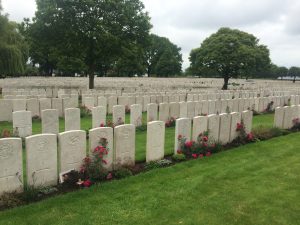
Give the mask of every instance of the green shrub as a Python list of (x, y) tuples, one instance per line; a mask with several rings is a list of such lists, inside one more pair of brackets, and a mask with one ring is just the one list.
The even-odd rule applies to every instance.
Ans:
[(113, 172), (115, 178), (118, 179), (120, 179), (128, 177), (133, 175), (131, 170), (130, 170), (127, 168), (123, 168), (119, 169), (115, 171), (114, 170), (114, 174)]
[(144, 124), (143, 125), (136, 127), (136, 131), (142, 131), (140, 132), (147, 131), (147, 126), (148, 125)]
[(290, 131), (279, 129), (281, 128), (274, 127), (272, 128), (261, 126), (258, 127), (253, 129), (253, 132), (252, 132), (256, 139), (262, 140), (266, 140), (271, 138), (280, 136), (285, 135), (290, 133)]
[(145, 169), (147, 170), (151, 170), (152, 169), (166, 167), (172, 165), (172, 161), (171, 161), (167, 159), (162, 159), (162, 160), (150, 162), (145, 165)]
[(183, 154), (174, 154), (172, 157), (172, 158), (175, 162), (179, 162), (184, 161), (186, 160), (186, 156)]

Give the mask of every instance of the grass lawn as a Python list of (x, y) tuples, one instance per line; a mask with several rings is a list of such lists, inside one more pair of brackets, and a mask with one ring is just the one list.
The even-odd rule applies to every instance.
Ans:
[(39, 224), (72, 224), (126, 224), (130, 225), (161, 224), (226, 224), (230, 225), (251, 224), (255, 225), (286, 224), (295, 225), (300, 223), (300, 153), (299, 148), (300, 132), (266, 141), (250, 144), (228, 151), (216, 154), (209, 158), (185, 162), (168, 168), (155, 170), (122, 180), (105, 183), (88, 189), (51, 198), (44, 201), (6, 211), (0, 213), (0, 224), (8, 225), (13, 224), (19, 225), (24, 224), (32, 225)]

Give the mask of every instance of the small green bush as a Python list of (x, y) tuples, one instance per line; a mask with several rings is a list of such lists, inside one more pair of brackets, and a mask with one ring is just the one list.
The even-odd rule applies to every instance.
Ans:
[(172, 157), (173, 160), (177, 162), (185, 161), (186, 160), (186, 156), (183, 154), (174, 154)]
[(123, 168), (119, 169), (115, 171), (114, 170), (114, 174), (113, 172), (115, 178), (118, 179), (120, 179), (128, 177), (133, 175), (131, 170), (130, 170), (127, 168)]
[(284, 135), (286, 135), (290, 133), (290, 131), (279, 129), (281, 128), (274, 127), (272, 128), (261, 126), (258, 127), (253, 129), (253, 135), (254, 135), (256, 139), (261, 140), (267, 140), (274, 137), (278, 137)]
[(152, 169), (166, 167), (172, 165), (172, 161), (171, 161), (167, 159), (162, 159), (162, 160), (150, 162), (145, 165), (145, 169), (147, 170), (151, 170)]

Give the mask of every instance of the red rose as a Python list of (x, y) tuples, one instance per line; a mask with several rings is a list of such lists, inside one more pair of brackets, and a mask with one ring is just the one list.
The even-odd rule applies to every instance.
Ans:
[(180, 150), (177, 150), (177, 154), (182, 154), (182, 150), (178, 149)]
[(202, 139), (202, 141), (207, 142), (208, 141), (208, 137), (206, 136), (205, 135)]
[(187, 141), (185, 144), (185, 145), (187, 148), (191, 148), (193, 144), (193, 142), (191, 141)]
[(104, 127), (104, 123), (102, 123), (101, 122), (100, 127)]
[(111, 180), (113, 177), (112, 173), (108, 173), (107, 177), (106, 178), (107, 180)]
[(86, 187), (90, 187), (92, 183), (90, 180), (87, 180), (83, 182), (83, 186)]
[(106, 166), (107, 162), (106, 160), (102, 160), (102, 164), (103, 162)]
[(192, 157), (195, 159), (198, 157), (197, 154), (192, 154)]
[(178, 135), (178, 139), (181, 139), (182, 137), (182, 135)]

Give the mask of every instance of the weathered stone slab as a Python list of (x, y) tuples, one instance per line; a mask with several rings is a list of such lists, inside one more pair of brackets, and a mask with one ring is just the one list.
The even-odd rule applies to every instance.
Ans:
[(54, 134), (58, 134), (59, 132), (59, 122), (58, 111), (55, 109), (49, 109), (47, 110), (43, 110), (41, 114), (42, 126), (42, 133)]
[(179, 118), (180, 114), (180, 106), (178, 102), (172, 102), (169, 104), (170, 110), (170, 118), (174, 118), (175, 119)]
[(26, 111), (26, 99), (16, 99), (12, 100), (13, 102), (13, 110), (14, 112), (19, 111)]
[(251, 111), (243, 111), (241, 115), (242, 120), (244, 124), (245, 130), (247, 134), (251, 132), (252, 128), (252, 126), (253, 112)]
[(56, 185), (58, 180), (57, 165), (57, 136), (54, 134), (42, 134), (38, 135), (31, 136), (26, 138), (26, 154), (27, 176), (27, 185), (35, 187), (47, 186)]
[(51, 100), (50, 98), (40, 98), (39, 100), (40, 108), (41, 113), (43, 110), (52, 109)]
[(220, 114), (220, 125), (219, 138), (219, 142), (224, 145), (228, 143), (229, 143), (230, 139), (230, 131), (229, 133), (231, 126), (231, 115), (226, 113), (222, 114)]
[(114, 166), (115, 168), (119, 168), (121, 166), (134, 166), (135, 164), (135, 126), (130, 124), (131, 125), (123, 125), (115, 127), (114, 134), (114, 141), (115, 151)]
[(32, 135), (32, 119), (31, 112), (29, 111), (16, 111), (18, 112), (13, 112), (13, 132), (16, 136), (24, 138), (25, 137)]
[(206, 116), (198, 116), (193, 118), (193, 126), (192, 139), (193, 141), (197, 141), (199, 135), (204, 133), (204, 132), (208, 131), (208, 117)]
[(150, 103), (152, 104), (148, 104), (147, 111), (147, 122), (149, 122), (156, 121), (158, 117), (158, 105), (154, 103)]
[(182, 149), (181, 148), (181, 147), (178, 139), (179, 135), (183, 138), (186, 138), (186, 141), (190, 141), (191, 137), (191, 119), (187, 118), (181, 118), (176, 120), (175, 135), (175, 140), (174, 153), (177, 154), (177, 151)]
[(53, 98), (52, 101), (52, 109), (56, 109), (58, 111), (59, 117), (63, 117), (64, 116), (63, 103), (63, 99), (57, 98)]
[(179, 102), (180, 108), (180, 118), (187, 118), (188, 114), (187, 116), (187, 102)]
[(101, 125), (105, 126), (106, 124), (106, 107), (102, 106), (100, 106), (92, 108), (92, 127), (95, 128), (100, 127)]
[(285, 106), (284, 109), (284, 114), (283, 129), (288, 129), (292, 128), (293, 124), (292, 113), (292, 108), (289, 106)]
[(125, 106), (123, 105), (115, 105), (117, 106), (113, 106), (113, 124), (116, 126), (121, 125), (125, 123)]
[(77, 130), (72, 130), (74, 131), (69, 131), (61, 133), (58, 135), (59, 145), (59, 152), (60, 172), (62, 172), (67, 171), (73, 169), (79, 171), (84, 159), (86, 156), (86, 133), (85, 131)]
[(215, 110), (215, 103), (217, 103), (213, 100), (209, 100), (208, 103), (208, 115), (215, 114), (216, 113)]
[(80, 130), (81, 125), (80, 124), (80, 109), (78, 108), (67, 108), (69, 109), (65, 109), (65, 131)]
[(187, 118), (193, 119), (193, 118), (195, 115), (195, 102), (190, 101), (188, 102), (187, 103)]
[(150, 105), (150, 96), (143, 96), (143, 112), (146, 112), (147, 111), (147, 107), (149, 103)]
[(284, 113), (284, 108), (282, 107), (276, 107), (275, 112), (274, 121), (274, 125), (275, 127), (283, 129)]
[(208, 101), (204, 100), (203, 102), (202, 100), (202, 113), (200, 114), (204, 115), (208, 115), (209, 111), (209, 108)]
[(23, 171), (22, 160), (23, 162), (22, 153), (22, 140), (19, 138), (4, 138), (0, 140), (0, 196), (5, 192), (15, 192), (13, 191), (21, 192), (23, 189)]
[(12, 121), (12, 117), (13, 107), (12, 100), (6, 99), (1, 100), (0, 98), (0, 121)]
[(132, 106), (131, 104), (130, 119), (130, 124), (135, 125), (137, 127), (141, 126), (142, 124), (142, 105), (137, 104), (133, 104)]
[(169, 108), (169, 104), (167, 103), (163, 103), (159, 104), (159, 121), (167, 122), (169, 119), (169, 113), (170, 109)]
[(103, 167), (106, 169), (110, 171), (113, 169), (113, 159), (114, 151), (113, 144), (114, 146), (113, 137), (113, 128), (107, 127), (103, 127), (99, 128), (96, 128), (89, 131), (89, 137), (90, 155), (99, 144), (101, 144), (101, 139), (106, 139), (107, 143), (107, 147), (108, 153), (103, 159), (106, 161), (106, 165), (104, 162)]
[(164, 155), (165, 132), (165, 125), (163, 121), (155, 121), (147, 124), (147, 141), (146, 156), (146, 160), (147, 162), (156, 161), (162, 159), (163, 159)]
[(219, 140), (219, 133), (220, 123), (220, 119), (218, 115), (212, 114), (208, 116), (208, 125), (209, 139), (215, 142), (218, 142)]
[(237, 125), (239, 123), (241, 123), (241, 113), (236, 112), (232, 112), (234, 113), (231, 113), (231, 120), (230, 137), (230, 142), (231, 142), (238, 137), (239, 133), (240, 132), (236, 131)]
[(39, 116), (40, 116), (39, 102), (38, 99), (34, 98), (30, 98), (32, 99), (27, 99), (27, 103), (25, 104), (27, 104), (26, 109), (27, 107), (27, 111), (30, 111), (32, 115), (32, 117)]

